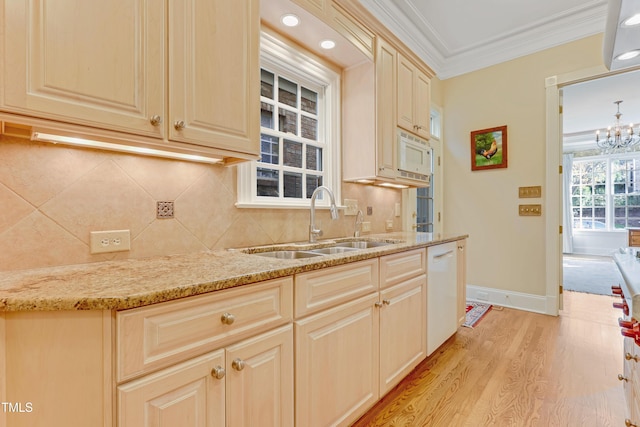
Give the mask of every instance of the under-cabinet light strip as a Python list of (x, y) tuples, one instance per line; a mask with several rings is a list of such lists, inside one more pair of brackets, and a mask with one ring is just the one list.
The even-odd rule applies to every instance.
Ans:
[(169, 151), (143, 147), (137, 147), (81, 138), (45, 133), (35, 131), (32, 135), (32, 140), (45, 142), (66, 144), (91, 148), (145, 155), (183, 160), (198, 162), (213, 163), (218, 163), (222, 161), (221, 159)]

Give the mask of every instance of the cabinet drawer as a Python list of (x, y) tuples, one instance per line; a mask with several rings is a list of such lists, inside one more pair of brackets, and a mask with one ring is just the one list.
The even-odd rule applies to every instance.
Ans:
[(367, 260), (296, 275), (295, 280), (295, 317), (299, 318), (336, 305), (377, 290), (378, 286), (378, 259)]
[(116, 313), (117, 335), (116, 339), (117, 363), (117, 378), (119, 382), (135, 377), (153, 370), (179, 362), (238, 340), (288, 322), (292, 319), (292, 278), (289, 277), (270, 281), (159, 304)]
[(382, 289), (412, 278), (418, 275), (426, 273), (426, 253), (425, 249), (419, 249), (385, 256), (380, 258), (380, 288)]
[(632, 247), (636, 247), (640, 246), (640, 229), (629, 229), (628, 232), (628, 246)]

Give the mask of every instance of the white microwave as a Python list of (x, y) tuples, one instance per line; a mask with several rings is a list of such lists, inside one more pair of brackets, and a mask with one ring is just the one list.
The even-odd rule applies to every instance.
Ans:
[(397, 135), (398, 161), (397, 166), (399, 177), (416, 181), (429, 185), (432, 168), (432, 150), (428, 141), (421, 139), (398, 128)]

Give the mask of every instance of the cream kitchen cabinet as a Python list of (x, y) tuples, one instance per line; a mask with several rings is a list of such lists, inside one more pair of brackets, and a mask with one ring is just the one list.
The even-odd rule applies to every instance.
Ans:
[(426, 262), (424, 249), (383, 256), (378, 260), (369, 260), (297, 275), (295, 279), (296, 286), (295, 331), (296, 353), (296, 424), (307, 426), (346, 425), (354, 421), (403, 378), (426, 357)]
[(217, 351), (190, 360), (118, 387), (118, 427), (153, 427), (178, 425), (188, 427), (239, 426), (293, 426), (293, 327), (289, 324)]
[[(168, 420), (183, 420), (176, 424), (191, 426), (238, 425), (293, 426), (293, 388), (294, 384), (292, 308), (292, 278), (284, 278), (253, 285), (116, 313), (117, 372), (119, 381), (117, 405), (118, 427), (160, 426)], [(201, 357), (202, 351), (212, 350)]]
[(457, 258), (456, 262), (457, 270), (457, 306), (458, 326), (461, 326), (466, 320), (466, 245), (467, 239), (461, 239), (456, 242), (457, 248)]
[(296, 426), (310, 426), (347, 425), (356, 419), (378, 400), (379, 331), (378, 308), (378, 259), (367, 260), (295, 275), (295, 341), (296, 373), (295, 396), (296, 408)]
[(379, 380), (380, 396), (385, 394), (415, 368), (427, 355), (427, 297), (426, 254), (424, 248), (418, 250), (385, 256), (380, 258), (380, 279), (381, 287), (379, 303), (380, 313), (380, 365)]
[(296, 418), (296, 426), (315, 427), (349, 425), (377, 401), (379, 396), (378, 385), (379, 311), (375, 305), (379, 300), (376, 292), (300, 320), (295, 321), (296, 363), (296, 382), (295, 386)]
[[(53, 120), (56, 129), (64, 129), (65, 122), (86, 127), (88, 135), (97, 135), (93, 128), (117, 132), (118, 138), (110, 134), (109, 142), (144, 145), (194, 153), (217, 153), (224, 157), (250, 158), (259, 152), (259, 55), (259, 0), (239, 1), (230, 0), (110, 1), (97, 6), (83, 0), (68, 0), (63, 6), (42, 0), (26, 1), (3, 0), (2, 7), (4, 77), (0, 111), (13, 114), (9, 120), (30, 122), (28, 117)], [(127, 138), (126, 133), (149, 138)]]
[(401, 54), (399, 53), (397, 59), (397, 122), (399, 126), (421, 137), (428, 139), (430, 136), (430, 79), (428, 75)]

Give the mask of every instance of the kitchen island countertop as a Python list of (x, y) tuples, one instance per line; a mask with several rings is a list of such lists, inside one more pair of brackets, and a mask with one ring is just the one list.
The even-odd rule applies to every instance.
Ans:
[[(413, 249), (464, 239), (468, 235), (453, 235), (445, 236), (429, 233), (398, 232), (363, 236), (361, 240), (394, 241), (390, 245), (338, 254), (291, 260), (269, 258), (246, 253), (240, 250), (219, 250), (180, 255), (103, 262), (27, 270), (11, 271), (0, 273), (0, 311), (71, 310), (123, 310), (211, 292), (262, 281)], [(320, 244), (341, 240), (337, 238), (318, 242)], [(278, 249), (290, 249), (291, 245), (277, 245)]]

